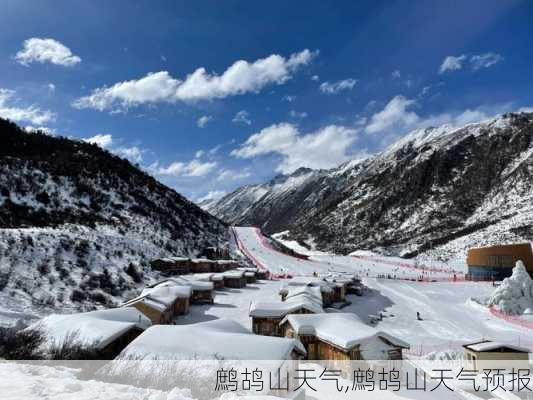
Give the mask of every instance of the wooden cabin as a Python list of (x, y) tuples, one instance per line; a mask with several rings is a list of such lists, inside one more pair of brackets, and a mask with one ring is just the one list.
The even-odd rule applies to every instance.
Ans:
[(189, 309), (190, 300), (192, 293), (190, 286), (178, 285), (170, 281), (165, 281), (150, 288), (147, 288), (142, 291), (141, 295), (125, 303), (123, 306), (130, 307), (134, 307), (148, 317), (152, 322), (152, 324), (168, 324), (172, 323), (176, 316), (182, 315), (188, 313)]
[(175, 263), (172, 259), (168, 258), (158, 258), (160, 259), (151, 260), (150, 265), (153, 270), (157, 270), (162, 272), (166, 272), (174, 268)]
[(239, 262), (235, 260), (227, 259), (224, 259), (220, 260), (216, 260), (216, 261), (213, 267), (213, 272), (224, 272), (230, 270), (235, 269), (239, 266)]
[(311, 297), (300, 296), (284, 301), (255, 301), (251, 303), (249, 315), (252, 319), (252, 329), (254, 333), (267, 336), (284, 336), (279, 324), (288, 314), (302, 314), (323, 313), (322, 304)]
[(241, 288), (245, 287), (247, 282), (244, 271), (234, 270), (230, 270), (223, 273), (224, 283), (225, 287), (232, 288)]
[(515, 266), (517, 261), (522, 261), (530, 275), (533, 275), (533, 253), (530, 243), (502, 245), (474, 248), (469, 249), (467, 255), (468, 277), (473, 280), (502, 280), (507, 277), (511, 276), (513, 267)]
[(472, 370), (495, 369), (503, 369), (510, 370), (513, 368), (517, 369), (524, 368), (529, 368), (529, 349), (513, 345), (500, 342), (495, 342), (488, 340), (482, 340), (480, 341), (463, 345), (464, 351), (464, 367)]
[(281, 288), (279, 292), (283, 300), (287, 295), (290, 288), (299, 287), (303, 287), (307, 286), (312, 287), (316, 287), (320, 288), (323, 305), (325, 307), (329, 307), (334, 303), (336, 299), (333, 284), (323, 279), (316, 277), (312, 277), (298, 276), (300, 277), (295, 277), (289, 280), (284, 287)]
[(191, 300), (191, 304), (214, 303), (214, 286), (213, 282), (195, 280), (193, 276), (188, 276), (189, 277), (170, 278), (175, 282), (183, 285), (190, 286), (192, 290)]
[(189, 277), (186, 278), (188, 279), (198, 281), (208, 282), (212, 282), (215, 290), (220, 290), (224, 289), (224, 279), (223, 274), (219, 273), (201, 273), (197, 274), (194, 274)]
[(256, 283), (257, 281), (256, 275), (255, 272), (251, 272), (247, 271), (248, 272), (244, 272), (245, 280), (246, 278), (246, 283), (249, 284)]
[(215, 260), (219, 260), (228, 259), (230, 256), (229, 250), (226, 248), (211, 246), (210, 247), (206, 247), (202, 253), (202, 256), (208, 259)]
[(410, 345), (390, 335), (368, 326), (358, 319), (354, 314), (348, 313), (322, 313), (324, 314), (288, 315), (280, 322), (280, 331), (286, 337), (297, 339), (306, 347), (308, 360), (333, 360), (338, 361), (337, 365), (346, 375), (350, 376), (352, 364), (348, 361), (361, 360), (402, 360), (402, 349), (408, 349)]
[(213, 261), (208, 259), (192, 259), (191, 262), (191, 266), (190, 271), (193, 273), (208, 273), (213, 272), (213, 266), (217, 264)]
[(88, 350), (95, 350), (97, 359), (108, 360), (114, 359), (121, 351), (151, 325), (150, 321), (144, 314), (133, 308), (126, 307), (94, 311), (90, 312), (63, 315), (55, 314), (47, 316), (29, 328), (35, 327), (43, 332), (45, 339), (44, 346), (51, 348), (68, 344), (82, 347)]

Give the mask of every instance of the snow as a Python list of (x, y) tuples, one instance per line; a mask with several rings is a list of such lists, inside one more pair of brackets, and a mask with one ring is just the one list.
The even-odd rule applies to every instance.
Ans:
[(365, 360), (387, 359), (381, 354), (377, 354), (372, 351), (383, 343), (382, 337), (398, 347), (409, 348), (409, 344), (395, 337), (380, 331), (363, 323), (355, 314), (344, 313), (326, 314), (287, 315), (281, 323), (288, 321), (297, 335), (312, 335), (337, 346), (345, 350), (349, 350), (359, 344)]
[(322, 293), (320, 287), (304, 286), (298, 286), (294, 287), (290, 287), (287, 289), (286, 300), (288, 300), (297, 296), (304, 295), (304, 294), (316, 299), (316, 301), (322, 303)]
[(149, 328), (128, 345), (119, 356), (119, 359), (166, 360), (214, 360), (218, 359), (235, 360), (287, 360), (291, 358), (291, 352), (297, 348), (305, 353), (300, 343), (293, 339), (255, 335), (233, 320), (220, 319), (212, 321), (189, 325), (156, 325)]
[(65, 315), (53, 314), (30, 326), (28, 329), (41, 329), (44, 333), (46, 337), (46, 341), (49, 346), (59, 345), (68, 339), (72, 339), (77, 343), (84, 345), (94, 345), (99, 349), (103, 348), (126, 332), (133, 328), (146, 329), (151, 325), (150, 320), (134, 308), (126, 307), (82, 313)]
[(181, 285), (190, 286), (193, 291), (212, 291), (214, 288), (214, 283), (210, 282), (195, 280), (193, 276), (184, 275), (183, 276), (168, 278), (165, 282), (170, 282), (175, 284), (179, 286)]
[(464, 346), (476, 352), (488, 352), (499, 349), (505, 347), (516, 351), (529, 353), (529, 349), (525, 348), (500, 342), (482, 341), (482, 342), (470, 344)]
[(313, 297), (298, 295), (300, 296), (293, 297), (284, 301), (279, 300), (277, 301), (254, 301), (250, 306), (250, 311), (249, 313), (250, 317), (259, 317), (266, 318), (270, 317), (275, 318), (283, 317), (286, 315), (301, 309), (304, 309), (313, 313), (323, 313), (324, 311), (322, 307), (321, 300), (320, 301)]
[(29, 364), (0, 363), (0, 392), (4, 400), (40, 400), (47, 399), (66, 400), (70, 399), (83, 400), (99, 400), (103, 399), (124, 400), (193, 400), (189, 390), (175, 388), (169, 391), (141, 388), (130, 385), (82, 379), (78, 368)]
[(530, 313), (533, 308), (533, 282), (522, 261), (517, 261), (516, 265), (513, 269), (512, 276), (504, 279), (500, 286), (496, 288), (488, 300), (488, 306), (495, 306), (500, 310), (507, 314), (514, 315), (521, 315), (525, 313)]

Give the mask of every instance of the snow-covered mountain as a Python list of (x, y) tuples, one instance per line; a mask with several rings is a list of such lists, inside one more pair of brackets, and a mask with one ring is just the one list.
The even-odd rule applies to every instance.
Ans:
[(384, 151), (364, 160), (353, 161), (327, 171), (299, 170), (289, 176), (281, 176), (266, 184), (247, 186), (234, 191), (208, 207), (211, 213), (232, 224), (259, 226), (268, 233), (290, 231), (285, 235), (320, 250), (348, 253), (358, 249), (366, 249), (407, 256), (423, 253), (445, 259), (462, 255), (466, 247), (497, 242), (533, 240), (533, 113), (512, 113), (490, 120), (458, 128), (447, 126), (415, 130)]
[(222, 222), (128, 162), (92, 144), (36, 133), (28, 133), (8, 121), (0, 119), (0, 241), (0, 315), (17, 317), (26, 313), (37, 313), (47, 309), (92, 308), (96, 305), (111, 305), (129, 296), (142, 280), (147, 281), (154, 278), (153, 273), (147, 268), (149, 261), (155, 257), (186, 254), (195, 256), (207, 246), (224, 245), (227, 240), (227, 228)]

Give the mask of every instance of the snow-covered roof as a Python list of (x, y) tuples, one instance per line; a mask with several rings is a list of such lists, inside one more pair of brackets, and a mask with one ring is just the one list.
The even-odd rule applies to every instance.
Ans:
[(146, 288), (141, 292), (141, 296), (146, 295), (167, 305), (171, 305), (179, 298), (189, 298), (191, 295), (191, 287), (183, 285), (176, 285), (172, 283), (168, 282), (163, 282), (151, 288)]
[[(288, 315), (282, 320), (280, 324), (284, 324), (287, 320), (297, 335), (312, 335), (343, 349), (348, 350), (357, 345), (370, 345), (377, 339), (384, 339), (396, 346), (405, 348), (409, 348), (409, 344), (393, 336), (369, 326), (363, 323), (356, 315), (348, 313), (333, 313), (329, 314), (324, 313), (320, 314), (292, 314)], [(371, 359), (366, 356), (365, 359)]]
[(478, 352), (489, 352), (500, 349), (505, 348), (515, 351), (519, 352), (530, 353), (529, 349), (522, 347), (514, 345), (501, 342), (496, 342), (485, 340), (487, 341), (478, 342), (464, 345), (464, 347), (473, 351)]
[(186, 257), (169, 257), (170, 260), (177, 262), (182, 262), (191, 261), (191, 259)]
[(244, 275), (244, 271), (236, 270), (230, 270), (222, 273), (224, 277), (231, 278), (242, 278)]
[(98, 349), (102, 349), (119, 337), (133, 328), (146, 329), (151, 326), (151, 321), (135, 308), (127, 307), (63, 315), (59, 314), (53, 314), (46, 317), (29, 327), (29, 329), (35, 328), (40, 329), (44, 332), (46, 339), (46, 344), (50, 346), (62, 344), (66, 339), (72, 339), (75, 343), (83, 345), (95, 345)]
[(280, 318), (298, 310), (303, 309), (313, 313), (323, 313), (322, 303), (317, 301), (317, 299), (309, 296), (299, 295), (285, 301), (253, 301), (250, 305), (250, 311), (249, 313), (250, 317), (273, 318)]
[(220, 319), (206, 322), (188, 325), (155, 325), (145, 331), (124, 349), (119, 358), (170, 360), (183, 360), (194, 359), (211, 360), (215, 359), (238, 360), (286, 360), (291, 358), (291, 352), (296, 349), (305, 355), (305, 350), (299, 341), (293, 339), (255, 335), (233, 320)]
[(294, 287), (288, 287), (287, 290), (286, 299), (290, 299), (296, 296), (302, 295), (304, 294), (316, 298), (322, 304), (322, 293), (320, 287), (306, 286), (296, 286)]
[(197, 259), (192, 259), (190, 260), (194, 263), (215, 263), (215, 261), (213, 260), (208, 259), (204, 258), (195, 258)]
[(210, 291), (214, 289), (214, 286), (212, 282), (208, 282), (196, 280), (191, 276), (189, 277), (178, 277), (168, 278), (167, 281), (173, 282), (178, 285), (183, 285), (191, 287), (193, 291)]
[(191, 275), (190, 274), (190, 278), (194, 280), (201, 281), (213, 282), (214, 281), (222, 281), (223, 279), (223, 274), (219, 273), (196, 273)]
[(334, 290), (332, 289), (333, 284), (324, 280), (325, 279), (314, 277), (298, 276), (293, 278), (286, 282), (284, 286), (280, 289), (279, 294), (287, 294), (291, 286), (292, 287), (300, 287), (304, 286), (315, 287), (319, 287), (322, 293), (330, 293)]

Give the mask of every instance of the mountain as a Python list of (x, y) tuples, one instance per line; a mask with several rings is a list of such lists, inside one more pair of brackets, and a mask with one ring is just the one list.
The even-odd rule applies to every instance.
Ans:
[(366, 159), (353, 161), (327, 171), (299, 170), (290, 175), (279, 177), (265, 184), (247, 186), (234, 191), (208, 207), (210, 212), (231, 224), (260, 226), (267, 234), (287, 231), (284, 235), (314, 249), (347, 254), (359, 248), (408, 257), (423, 254), (441, 259), (462, 258), (466, 247), (504, 241), (533, 241), (533, 113), (510, 113), (494, 119), (458, 128), (447, 125), (415, 130), (382, 152)]
[(206, 246), (223, 245), (227, 242), (227, 228), (225, 224), (125, 160), (89, 143), (24, 131), (12, 123), (0, 118), (0, 264), (0, 315), (14, 316), (36, 313), (46, 309), (89, 309), (97, 305), (113, 305), (129, 296), (141, 283), (156, 278), (147, 265), (155, 257), (175, 255), (198, 255)]

